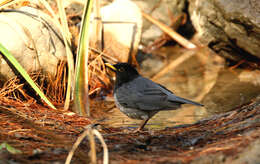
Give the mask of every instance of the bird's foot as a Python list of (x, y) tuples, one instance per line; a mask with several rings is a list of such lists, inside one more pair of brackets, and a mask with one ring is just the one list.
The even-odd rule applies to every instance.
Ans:
[(138, 128), (136, 130), (135, 129), (133, 133), (138, 133), (145, 132), (143, 131), (144, 127), (150, 118), (146, 118), (148, 119), (143, 120)]
[(142, 128), (138, 127), (140, 128), (138, 128), (131, 132), (134, 133), (146, 133), (148, 130), (145, 128), (146, 129)]
[(139, 133), (144, 132), (142, 130), (138, 128), (139, 129), (135, 129), (132, 133)]

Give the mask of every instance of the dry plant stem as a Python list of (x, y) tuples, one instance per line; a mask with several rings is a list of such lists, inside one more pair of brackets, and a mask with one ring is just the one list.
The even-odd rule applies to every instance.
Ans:
[(14, 91), (21, 88), (24, 84), (15, 84), (17, 80), (17, 77), (16, 77), (12, 79), (11, 78), (8, 82), (7, 81), (1, 89), (0, 92), (0, 97), (8, 97), (9, 94), (14, 93)]
[(86, 136), (88, 136), (89, 141), (90, 143), (91, 159), (91, 163), (96, 163), (96, 156), (95, 143), (93, 133), (91, 132), (92, 130), (89, 125), (89, 127), (83, 132), (84, 133), (80, 135), (74, 144), (72, 148), (67, 157), (65, 164), (70, 164), (72, 158), (75, 151), (79, 145)]
[(62, 30), (61, 28), (63, 39), (65, 44), (67, 57), (68, 63), (68, 70), (69, 68), (68, 75), (68, 79), (67, 90), (66, 97), (64, 105), (64, 109), (67, 110), (69, 107), (70, 100), (74, 89), (74, 61), (72, 53), (70, 47), (70, 40), (71, 36), (69, 31), (68, 30), (68, 25), (66, 20), (66, 16), (61, 16), (65, 14), (65, 12), (62, 4), (63, 4), (61, 0), (57, 0), (58, 5), (61, 19), (62, 26)]
[(101, 39), (102, 39), (101, 37), (102, 23), (100, 11), (100, 2), (101, 1), (98, 0), (94, 1), (93, 10), (94, 15), (93, 26), (95, 31), (93, 32), (95, 32), (95, 36), (94, 40), (91, 41), (94, 42), (95, 49), (96, 48), (100, 50), (102, 50), (101, 47), (102, 49)]
[(64, 104), (65, 97), (66, 91), (66, 84), (67, 72), (65, 66), (66, 68), (66, 62), (61, 62), (58, 66), (56, 75), (57, 76), (53, 77), (49, 75), (47, 79), (48, 81), (48, 83), (46, 87), (46, 95), (49, 95), (55, 103), (60, 103)]
[[(71, 44), (71, 40), (72, 36), (69, 30), (67, 21), (65, 12), (62, 1), (58, 0), (56, 0), (57, 4), (58, 4), (59, 12), (60, 16), (59, 16), (56, 14), (55, 13), (49, 4), (46, 0), (39, 0), (39, 2), (43, 4), (43, 5), (51, 14), (54, 19), (53, 18), (54, 22), (54, 23), (60, 30), (62, 32), (63, 38), (67, 38), (67, 42), (68, 42), (70, 46)], [(63, 33), (63, 28), (65, 31), (65, 33)], [(59, 20), (61, 20), (61, 24), (60, 22)], [(65, 42), (65, 39), (64, 40)], [(65, 44), (66, 46), (66, 43)]]
[(88, 138), (90, 143), (90, 152), (89, 156), (90, 154), (91, 164), (96, 164), (97, 162), (96, 154), (95, 141), (93, 133), (93, 129), (88, 128), (90, 129), (88, 130), (89, 132)]
[(93, 95), (93, 94), (98, 92), (103, 88), (100, 87), (98, 88), (97, 88), (89, 92), (89, 96)]
[[(170, 36), (165, 33), (163, 33), (160, 37), (153, 41), (153, 43), (144, 48), (143, 51), (147, 53), (150, 53), (155, 50), (160, 48), (161, 47), (168, 41), (172, 39)], [(174, 30), (178, 29), (181, 24), (183, 24), (183, 19), (187, 19), (184, 17), (186, 17), (185, 14), (177, 16), (178, 17), (172, 17), (174, 16), (170, 13), (169, 12), (169, 16), (171, 19), (170, 27), (174, 29)]]
[(63, 0), (56, 0), (58, 5), (59, 13), (60, 18), (62, 27), (64, 30), (65, 36), (69, 44), (70, 46), (71, 44), (71, 40), (72, 36), (69, 30), (68, 24), (65, 11), (64, 2)]
[(106, 144), (102, 136), (99, 132), (100, 131), (98, 131), (95, 129), (93, 129), (93, 134), (95, 134), (97, 136), (101, 143), (103, 147), (103, 153), (104, 155), (103, 160), (103, 164), (108, 164), (109, 162), (109, 158), (108, 149)]
[[(39, 2), (43, 4), (43, 5), (51, 14), (54, 19), (52, 20), (54, 20), (54, 24), (62, 31), (63, 31), (63, 27), (64, 28), (66, 32), (61, 34), (66, 36), (63, 36), (68, 39), (66, 40), (70, 43), (68, 44), (71, 45), (71, 40), (72, 36), (69, 30), (67, 21), (65, 12), (62, 1), (58, 0), (56, 0), (56, 1), (58, 5), (59, 11), (59, 16), (60, 14), (59, 18), (57, 14), (55, 14), (55, 13), (49, 4), (46, 0), (39, 0)], [(59, 20), (61, 20), (62, 26), (59, 21)]]
[(170, 36), (179, 43), (179, 44), (188, 49), (191, 49), (196, 48), (196, 45), (186, 39), (176, 32), (174, 31), (169, 27), (164, 24), (153, 18), (147, 14), (143, 12), (142, 13), (142, 14), (144, 17), (145, 18), (151, 22), (159, 27), (159, 28)]
[(193, 56), (196, 53), (193, 51), (189, 51), (179, 57), (168, 65), (169, 66), (164, 67), (160, 72), (153, 77), (152, 76), (152, 80), (156, 80), (161, 77), (165, 74), (169, 72), (169, 70), (173, 70), (171, 69), (175, 68), (186, 60)]
[(79, 136), (77, 140), (74, 144), (72, 148), (67, 157), (65, 164), (69, 164), (75, 151), (79, 145), (87, 135), (90, 143), (90, 153), (91, 163), (97, 163), (96, 154), (95, 144), (94, 135), (99, 139), (103, 147), (103, 153), (104, 155), (103, 160), (103, 164), (108, 164), (109, 160), (109, 158), (108, 149), (106, 144), (101, 134), (95, 129), (91, 129), (91, 128), (89, 125), (88, 128)]
[(21, 0), (1, 0), (0, 3), (0, 8), (3, 8), (10, 5), (17, 3), (17, 2)]
[[(96, 78), (104, 82), (105, 86), (106, 85), (110, 84), (110, 82), (106, 77), (107, 75), (105, 69), (102, 70), (102, 68), (105, 68), (105, 66), (101, 55), (98, 55), (95, 59), (90, 62), (88, 66), (89, 70), (89, 76), (88, 76), (90, 80), (92, 77), (93, 76), (97, 76), (94, 78)], [(89, 94), (90, 96), (90, 93)]]
[(114, 63), (114, 64), (118, 62), (118, 60), (116, 58), (112, 57), (105, 53), (101, 52), (101, 51), (91, 47), (89, 47), (89, 51), (90, 50), (103, 56), (101, 57), (104, 58), (106, 61), (107, 59), (109, 63)]
[(73, 95), (74, 94), (70, 94), (73, 93), (74, 85), (74, 62), (72, 53), (70, 48), (71, 42), (71, 33), (69, 32), (68, 25), (63, 4), (61, 0), (60, 0), (55, 1), (57, 2), (59, 8), (59, 12), (61, 20), (62, 26), (59, 22), (59, 20), (58, 16), (54, 12), (46, 0), (39, 0), (52, 15), (54, 18), (54, 22), (59, 28), (62, 33), (62, 36), (65, 44), (67, 57), (69, 71), (68, 72), (68, 81), (66, 95), (64, 106), (65, 111), (66, 110), (69, 108), (70, 100)]
[(42, 4), (48, 11), (49, 12), (50, 12), (55, 21), (55, 23), (60, 29), (61, 27), (61, 26), (59, 22), (59, 18), (58, 17), (56, 13), (55, 15), (55, 13), (49, 4), (46, 0), (39, 0), (40, 4), (41, 2)]

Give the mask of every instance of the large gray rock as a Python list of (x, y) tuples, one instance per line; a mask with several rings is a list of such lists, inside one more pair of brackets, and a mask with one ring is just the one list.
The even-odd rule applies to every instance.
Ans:
[[(58, 64), (61, 60), (64, 61), (66, 60), (66, 55), (65, 46), (62, 38), (61, 33), (51, 17), (39, 10), (29, 7), (23, 7), (18, 10), (6, 11), (0, 11), (0, 43), (11, 52), (11, 53), (27, 72), (32, 72), (43, 71), (43, 73), (54, 76), (56, 73)], [(12, 68), (6, 60), (1, 54), (0, 57), (0, 81), (3, 82), (15, 76)]]
[(260, 46), (260, 0), (209, 0), (205, 1), (199, 0), (189, 0), (190, 4), (189, 7), (189, 11), (191, 18), (193, 24), (198, 33), (199, 38), (202, 43), (207, 45), (219, 54), (231, 60), (238, 61), (242, 59), (246, 59), (252, 61), (258, 62), (260, 58), (260, 52), (259, 54)]

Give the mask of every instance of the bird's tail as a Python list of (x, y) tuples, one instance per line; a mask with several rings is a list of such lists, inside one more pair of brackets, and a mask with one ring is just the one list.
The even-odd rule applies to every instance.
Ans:
[(179, 97), (176, 96), (172, 102), (177, 102), (183, 104), (190, 104), (200, 106), (204, 106), (204, 105), (193, 101), (189, 100)]

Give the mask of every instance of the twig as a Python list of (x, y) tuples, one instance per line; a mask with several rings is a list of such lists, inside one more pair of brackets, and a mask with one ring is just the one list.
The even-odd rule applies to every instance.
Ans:
[[(158, 49), (164, 45), (167, 41), (172, 40), (172, 39), (168, 34), (164, 33), (161, 36), (154, 41), (153, 42), (153, 43), (144, 48), (143, 51), (146, 53), (150, 53), (155, 50)], [(181, 24), (182, 26), (183, 19), (186, 19), (186, 14), (183, 14), (176, 17), (173, 17), (171, 13), (170, 12), (169, 10), (169, 17), (171, 17), (171, 21), (170, 26), (174, 30), (178, 29)]]
[(90, 50), (101, 55), (102, 55), (102, 57), (106, 60), (107, 60), (111, 63), (116, 63), (119, 61), (117, 59), (111, 56), (110, 56), (107, 54), (103, 52), (101, 52), (101, 51), (96, 49), (92, 47), (89, 47), (89, 51)]
[(109, 158), (108, 149), (106, 144), (102, 136), (102, 135), (99, 133), (100, 132), (95, 129), (93, 129), (93, 134), (95, 134), (100, 141), (103, 147), (103, 155), (104, 153), (103, 158), (103, 164), (108, 164), (109, 160)]
[(159, 28), (170, 36), (180, 44), (184, 47), (188, 49), (192, 49), (197, 47), (196, 45), (189, 41), (179, 34), (171, 29), (171, 28), (160, 22), (147, 14), (143, 12), (142, 13), (142, 14), (144, 17), (145, 18), (151, 22), (159, 27)]
[[(88, 137), (90, 141), (90, 145), (94, 145), (93, 144), (91, 141), (91, 134), (92, 134), (93, 137), (93, 134), (91, 133), (90, 132), (90, 128), (88, 128), (83, 132), (84, 133), (80, 135), (74, 144), (67, 157), (65, 164), (70, 164), (72, 158), (75, 151), (84, 138), (88, 135)], [(93, 159), (95, 159), (95, 157), (90, 158)], [(93, 152), (92, 148), (91, 151)]]
[(91, 159), (91, 163), (97, 163), (96, 154), (95, 143), (94, 136), (95, 134), (100, 141), (103, 147), (104, 156), (103, 159), (103, 164), (108, 164), (109, 159), (108, 150), (107, 146), (102, 136), (96, 129), (92, 129), (90, 124), (90, 126), (83, 132), (84, 133), (80, 135), (77, 140), (74, 144), (67, 157), (65, 164), (70, 164), (72, 158), (75, 151), (79, 145), (87, 135), (90, 143)]

